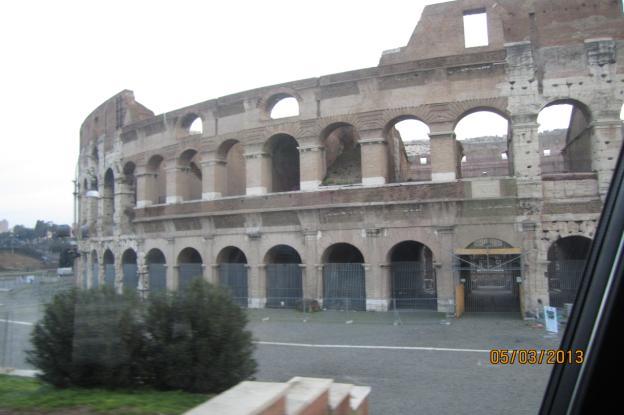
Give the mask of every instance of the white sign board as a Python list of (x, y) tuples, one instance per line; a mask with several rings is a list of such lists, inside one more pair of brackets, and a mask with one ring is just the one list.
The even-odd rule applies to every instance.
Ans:
[(558, 327), (557, 310), (555, 307), (545, 306), (544, 311), (545, 327), (548, 332), (558, 333)]

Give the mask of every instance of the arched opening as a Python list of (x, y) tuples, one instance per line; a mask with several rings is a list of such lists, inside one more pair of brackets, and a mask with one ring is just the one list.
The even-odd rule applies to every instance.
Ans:
[(460, 163), (461, 177), (506, 176), (510, 175), (510, 166), (508, 142), (509, 136), (509, 123), (507, 119), (494, 110), (480, 109), (465, 114), (456, 125), (454, 130), (457, 140), (461, 145)]
[(233, 196), (244, 195), (246, 192), (246, 164), (244, 154), (244, 148), (242, 144), (236, 140), (228, 140), (220, 145), (218, 152), (219, 159), (225, 163), (223, 176), (216, 179), (221, 181), (220, 185), (222, 196)]
[(195, 248), (188, 247), (179, 252), (178, 259), (178, 263), (179, 289), (183, 289), (189, 286), (193, 280), (203, 278), (203, 261), (201, 255)]
[(122, 255), (123, 286), (123, 290), (128, 290), (135, 291), (138, 287), (138, 276), (137, 257), (136, 252), (132, 249), (126, 249)]
[(115, 262), (114, 255), (110, 249), (107, 249), (104, 253), (103, 257), (104, 269), (105, 276), (104, 277), (104, 284), (110, 287), (114, 287), (115, 283)]
[(389, 258), (391, 274), (391, 291), (394, 308), (423, 309), (437, 310), (437, 293), (432, 251), (424, 244), (414, 241), (404, 241), (394, 246), (389, 253)]
[(585, 105), (579, 102), (571, 100), (559, 100), (550, 103), (542, 109), (538, 115), (537, 121), (539, 125), (538, 130), (540, 153), (541, 174), (573, 172), (592, 172), (591, 163), (591, 114)]
[(431, 181), (431, 161), (429, 127), (423, 122), (411, 116), (397, 117), (387, 126), (385, 135), (388, 146), (390, 165), (389, 171), (391, 176), (389, 180), (395, 182), (416, 181)]
[(247, 263), (247, 258), (243, 251), (236, 247), (231, 246), (221, 249), (217, 257), (219, 280), (219, 285), (229, 290), (231, 297), (235, 303), (242, 307), (248, 307), (248, 286)]
[(484, 238), (473, 242), (467, 248), (456, 250), (456, 269), (459, 273), (460, 282), (464, 283), (465, 303), (465, 311), (470, 312), (520, 312), (519, 292), (520, 294), (519, 284), (521, 280), (521, 249), (513, 247), (505, 241), (493, 238)]
[(180, 169), (179, 173), (180, 175), (177, 182), (179, 187), (179, 196), (181, 196), (183, 201), (198, 200), (202, 199), (202, 174), (199, 161), (199, 155), (197, 151), (189, 149), (183, 152), (180, 156), (178, 162)]
[(91, 288), (98, 288), (99, 286), (99, 266), (98, 255), (97, 253), (94, 249), (91, 254), (92, 275), (91, 284)]
[(104, 183), (102, 197), (102, 223), (104, 236), (108, 236), (113, 235), (114, 228), (115, 196), (115, 181), (113, 171), (109, 168), (106, 172), (104, 178)]
[(323, 307), (327, 309), (352, 310), (366, 311), (366, 298), (364, 262), (363, 256), (357, 248), (347, 243), (337, 243), (327, 248), (323, 255)]
[(161, 204), (166, 203), (167, 190), (166, 187), (166, 178), (165, 163), (161, 155), (155, 155), (150, 158), (147, 165), (147, 171), (148, 175), (146, 178), (146, 194), (149, 201), (154, 204)]
[(300, 189), (300, 169), (298, 143), (292, 136), (285, 134), (278, 134), (271, 137), (266, 144), (266, 151), (270, 154), (272, 167), (271, 174), (271, 192), (276, 192), (295, 191)]
[(358, 183), (362, 183), (361, 154), (361, 147), (359, 143), (359, 136), (356, 129), (351, 125), (343, 123), (336, 123), (326, 128), (323, 134), (323, 141), (325, 156), (325, 162), (326, 170), (322, 185), (344, 185)]
[(295, 249), (287, 245), (278, 245), (273, 247), (266, 253), (264, 261), (266, 265), (267, 277), (267, 300), (266, 307), (281, 308), (295, 308), (303, 301), (303, 297), (301, 263), (301, 257)]
[(271, 119), (277, 119), (289, 117), (298, 116), (300, 112), (299, 111), (299, 104), (296, 98), (285, 94), (281, 94), (273, 97), (269, 100), (270, 116)]
[(156, 292), (165, 291), (167, 287), (166, 284), (166, 260), (162, 251), (153, 247), (147, 254), (145, 258), (145, 262), (147, 266), (149, 282), (149, 288), (151, 292)]
[(180, 125), (182, 130), (182, 135), (188, 135), (203, 134), (203, 122), (201, 117), (196, 114), (192, 113), (184, 116), (182, 120)]
[(547, 279), (548, 277), (549, 299), (550, 305), (554, 307), (563, 307), (567, 303), (572, 304), (574, 303), (585, 265), (591, 245), (592, 239), (582, 236), (569, 236), (559, 239), (551, 244), (547, 254), (548, 264)]
[[(123, 168), (123, 173), (124, 183), (130, 196), (126, 203), (126, 208), (131, 207), (132, 208), (136, 206), (137, 195), (136, 180), (135, 174), (136, 168), (135, 164), (132, 162), (127, 162)], [(124, 214), (128, 215), (128, 213), (124, 211)]]

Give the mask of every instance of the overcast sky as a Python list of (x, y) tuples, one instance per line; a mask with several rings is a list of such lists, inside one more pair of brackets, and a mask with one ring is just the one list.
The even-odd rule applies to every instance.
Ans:
[(267, 85), (377, 65), (382, 51), (406, 45), (425, 5), (441, 1), (394, 0), (374, 1), (237, 1), (116, 1), (43, 1), (21, 0), (3, 2), (0, 6), (0, 37), (2, 56), (0, 83), (0, 111), (3, 129), (0, 151), (0, 219), (7, 218), (12, 226), (19, 223), (32, 227), (37, 219), (51, 220), (57, 223), (72, 223), (73, 178), (78, 154), (79, 127), (85, 117), (103, 101), (124, 89), (133, 90), (137, 100), (157, 114), (224, 95)]

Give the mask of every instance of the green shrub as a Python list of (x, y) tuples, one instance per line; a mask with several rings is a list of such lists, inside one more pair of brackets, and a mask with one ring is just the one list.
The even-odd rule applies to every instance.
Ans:
[(187, 289), (180, 292), (150, 297), (145, 325), (148, 342), (150, 377), (153, 386), (163, 389), (179, 389), (191, 392), (216, 393), (223, 391), (248, 378), (255, 373), (256, 363), (253, 358), (253, 347), (251, 333), (245, 329), (247, 321), (246, 314), (231, 299), (228, 293), (201, 280), (194, 280)]
[(110, 287), (87, 290), (71, 290), (56, 295), (51, 303), (46, 306), (43, 319), (35, 325), (31, 338), (33, 350), (29, 352), (29, 362), (41, 370), (41, 379), (58, 387), (79, 386), (83, 387), (126, 388), (149, 386), (167, 390), (183, 390), (191, 392), (220, 392), (253, 375), (256, 368), (251, 333), (245, 329), (247, 321), (245, 313), (232, 301), (228, 293), (201, 280), (195, 280), (182, 292), (152, 294), (147, 302), (142, 302), (132, 293), (118, 294)]
[(111, 388), (136, 386), (141, 383), (141, 360), (144, 343), (140, 321), (140, 304), (135, 296), (116, 294), (110, 286), (104, 288), (82, 291), (75, 289), (57, 294), (51, 303), (46, 306), (43, 319), (36, 324), (31, 335), (32, 350), (28, 352), (28, 361), (41, 370), (41, 379), (58, 387), (76, 386), (91, 387), (99, 386)]

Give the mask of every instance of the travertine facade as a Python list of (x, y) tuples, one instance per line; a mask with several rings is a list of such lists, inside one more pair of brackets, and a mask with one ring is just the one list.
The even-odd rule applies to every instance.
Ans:
[[(490, 255), (514, 255), (521, 271), (512, 279), (522, 314), (531, 315), (549, 301), (548, 284), (549, 250), (559, 238), (577, 236), (592, 238), (622, 140), (622, 127), (619, 115), (624, 97), (624, 61), (616, 52), (624, 49), (624, 22), (620, 1), (556, 0), (463, 0), (427, 6), (406, 47), (384, 52), (377, 67), (290, 82), (213, 99), (156, 116), (135, 100), (132, 91), (121, 91), (88, 115), (80, 130), (78, 225), (83, 228), (77, 274), (86, 286), (103, 283), (151, 285), (149, 264), (161, 263), (168, 289), (177, 289), (187, 264), (195, 264), (206, 280), (218, 282), (223, 263), (246, 263), (248, 306), (263, 307), (267, 301), (269, 265), (279, 244), (291, 247), (288, 262), (300, 263), (303, 297), (322, 301), (327, 294), (324, 281), (330, 263), (353, 262), (361, 264), (366, 309), (387, 310), (395, 289), (393, 261), (428, 262), (434, 286), (425, 290), (436, 299), (438, 311), (455, 311), (457, 286), (466, 281), (458, 266), (461, 255), (489, 254), (473, 242), (488, 238), (506, 242)], [(463, 117), (481, 109), (494, 112), (509, 120), (508, 155), (509, 175), (461, 178), (462, 148), (453, 131)], [(564, 152), (565, 172), (542, 174), (537, 115), (544, 107), (560, 103), (575, 104)], [(398, 120), (419, 119), (430, 127), (430, 181), (414, 181), (402, 142), (393, 126)], [(464, 14), (487, 13), (488, 45), (465, 48), (462, 21)], [(294, 97), (299, 105), (299, 116), (271, 119), (272, 106), (284, 97)], [(413, 240), (429, 249), (399, 258), (396, 245)], [(123, 264), (138, 264), (136, 280), (124, 276)], [(190, 125), (200, 118), (202, 131), (196, 134)]]

